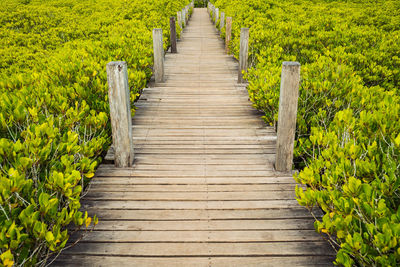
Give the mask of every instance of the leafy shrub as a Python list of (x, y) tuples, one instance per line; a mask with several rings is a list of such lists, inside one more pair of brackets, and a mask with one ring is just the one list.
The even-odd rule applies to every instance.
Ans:
[(111, 143), (107, 92), (106, 63), (113, 60), (123, 60), (128, 62), (132, 104), (152, 74), (152, 43), (151, 28), (163, 27), (165, 50), (169, 44), (169, 19), (188, 2), (184, 0), (175, 1), (163, 0), (154, 2), (142, 0), (129, 1), (91, 0), (86, 1), (70, 0), (29, 1), (5, 0), (0, 8), (0, 35), (6, 38), (0, 38), (0, 249), (0, 260), (4, 266), (18, 265), (23, 266), (44, 265), (48, 257), (64, 248), (70, 236), (66, 226), (72, 223), (78, 228), (86, 228), (97, 223), (97, 219), (88, 217), (86, 213), (80, 211), (80, 199), (102, 156)]

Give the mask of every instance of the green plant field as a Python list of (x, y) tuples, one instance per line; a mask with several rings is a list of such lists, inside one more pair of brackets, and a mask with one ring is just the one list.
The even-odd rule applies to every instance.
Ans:
[(3, 0), (0, 7), (0, 221), (0, 262), (5, 266), (23, 266), (44, 265), (49, 256), (60, 251), (65, 246), (69, 236), (66, 226), (72, 223), (78, 228), (90, 229), (98, 220), (80, 211), (80, 199), (87, 183), (94, 174), (95, 169), (111, 142), (107, 93), (106, 62), (120, 60), (127, 61), (132, 104), (152, 74), (152, 28), (162, 28), (164, 33), (164, 49), (169, 46), (169, 16), (176, 16), (176, 11), (180, 10), (190, 1), (104, 0)]
[(289, 0), (285, 1), (271, 0), (215, 0), (214, 5), (233, 18), (231, 50), (238, 58), (240, 27), (250, 27), (250, 68), (246, 76), (249, 82), (248, 90), (255, 107), (265, 113), (264, 119), (271, 125), (277, 125), (281, 61), (297, 61), (301, 62), (301, 82), (295, 147), (296, 167), (302, 171), (295, 177), (297, 182), (308, 185), (306, 191), (298, 188), (296, 192), (299, 203), (309, 208), (320, 206), (326, 215), (315, 223), (316, 230), (325, 236), (338, 249), (336, 263), (345, 266), (400, 266), (400, 176), (400, 105), (399, 92), (400, 70), (400, 5), (398, 1), (367, 1)]

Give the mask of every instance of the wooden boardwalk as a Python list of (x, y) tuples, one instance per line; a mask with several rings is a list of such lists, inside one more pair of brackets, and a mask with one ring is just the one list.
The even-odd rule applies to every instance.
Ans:
[(193, 16), (178, 45), (178, 54), (166, 54), (166, 82), (146, 89), (137, 104), (138, 109), (133, 120), (133, 131), (135, 150), (135, 162), (132, 168), (117, 169), (110, 165), (104, 164), (99, 167), (88, 194), (83, 201), (85, 210), (100, 217), (99, 225), (78, 244), (63, 253), (55, 264), (61, 266), (273, 266), (332, 266), (334, 251), (314, 230), (313, 219), (308, 212), (296, 203), (294, 190), (295, 184), (292, 175), (273, 171), (276, 135), (273, 129), (263, 123), (260, 113), (252, 108), (245, 88), (237, 84), (237, 63), (232, 57), (224, 54), (224, 46), (210, 20), (206, 9), (195, 9)]

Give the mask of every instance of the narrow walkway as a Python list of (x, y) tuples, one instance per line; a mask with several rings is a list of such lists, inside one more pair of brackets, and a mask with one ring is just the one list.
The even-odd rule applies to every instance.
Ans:
[(101, 165), (84, 200), (84, 209), (99, 216), (100, 222), (95, 231), (89, 234), (76, 246), (66, 251), (57, 263), (66, 266), (285, 266), (331, 266), (334, 254), (327, 243), (314, 231), (313, 219), (306, 210), (298, 205), (294, 193), (294, 181), (290, 174), (275, 173), (272, 165), (275, 155), (275, 134), (273, 129), (263, 124), (260, 113), (252, 108), (245, 88), (237, 85), (237, 64), (233, 58), (224, 54), (223, 44), (210, 21), (206, 9), (195, 9), (193, 16), (178, 45), (178, 54), (166, 54), (166, 82), (145, 90), (137, 105), (138, 109), (133, 121), (134, 129), (135, 159), (134, 168), (117, 169), (110, 165)]

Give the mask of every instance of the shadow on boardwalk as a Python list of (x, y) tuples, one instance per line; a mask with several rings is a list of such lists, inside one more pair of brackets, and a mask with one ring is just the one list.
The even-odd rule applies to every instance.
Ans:
[(237, 63), (232, 57), (224, 54), (223, 43), (212, 25), (205, 9), (195, 9), (193, 16), (178, 45), (178, 54), (166, 54), (166, 82), (146, 89), (137, 104), (138, 109), (133, 120), (135, 153), (135, 162), (133, 168), (117, 169), (110, 165), (101, 165), (83, 202), (84, 208), (99, 216), (100, 222), (95, 231), (89, 234), (77, 245), (63, 253), (55, 265), (68, 266), (242, 266), (331, 266), (334, 253), (327, 243), (314, 231), (313, 219), (306, 210), (298, 205), (294, 193), (295, 183), (290, 174), (275, 173), (272, 164), (275, 157), (275, 134), (273, 129), (263, 124), (261, 114), (252, 108), (245, 88), (237, 85)]

